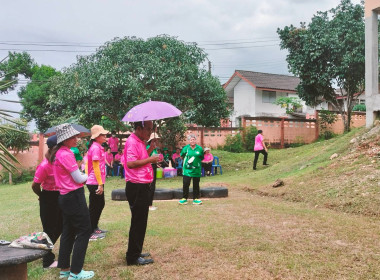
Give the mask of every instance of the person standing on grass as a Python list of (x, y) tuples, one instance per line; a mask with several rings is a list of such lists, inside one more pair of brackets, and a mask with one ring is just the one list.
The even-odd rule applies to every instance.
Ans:
[[(153, 129), (153, 121), (146, 121), (144, 122), (138, 122), (134, 123), (134, 132), (127, 139), (124, 150), (126, 188), (125, 189), (126, 195), (131, 211), (131, 222), (129, 234), (128, 248), (126, 254), (126, 259), (127, 265), (146, 265), (154, 262), (152, 258), (147, 259), (143, 258), (150, 256), (150, 253), (142, 254), (143, 245), (146, 232), (149, 209), (150, 186), (153, 180), (153, 173), (152, 164), (157, 164), (159, 158), (154, 155), (149, 158), (145, 142), (149, 139)], [(153, 144), (151, 149), (155, 148)]]
[(255, 154), (253, 165), (253, 170), (256, 170), (257, 163), (259, 156), (260, 153), (264, 154), (263, 165), (266, 166), (270, 164), (267, 164), (267, 159), (268, 155), (267, 148), (264, 142), (263, 132), (262, 130), (258, 130), (258, 134), (255, 138), (254, 152)]
[(88, 153), (88, 174), (87, 187), (90, 193), (89, 198), (89, 209), (91, 222), (92, 234), (89, 241), (93, 241), (104, 238), (104, 234), (108, 231), (99, 228), (98, 225), (101, 214), (105, 205), (104, 192), (104, 187), (106, 176), (106, 157), (104, 149), (102, 145), (106, 142), (106, 134), (109, 132), (99, 125), (94, 125), (91, 129), (91, 138)]
[[(32, 188), (39, 198), (40, 212), (40, 217), (44, 231), (50, 238), (54, 245), (62, 232), (62, 214), (58, 204), (59, 190), (55, 182), (52, 163), (48, 159), (52, 152), (53, 147), (57, 145), (57, 137), (55, 135), (48, 138), (47, 141), (48, 150), (43, 161), (37, 167), (32, 185)], [(43, 258), (43, 268), (53, 268), (57, 267), (57, 261), (55, 261), (55, 255), (50, 251)]]
[(111, 153), (112, 153), (114, 157), (118, 152), (119, 139), (116, 136), (116, 131), (112, 131), (111, 137), (108, 140), (108, 145), (111, 149)]
[[(83, 184), (87, 179), (87, 175), (80, 172), (73, 153), (70, 148), (76, 146), (77, 142), (77, 137), (80, 133), (69, 124), (63, 124), (56, 127), (57, 144), (53, 149), (49, 159), (53, 164), (53, 172), (56, 184), (59, 189), (60, 194), (58, 200), (63, 218), (63, 228), (60, 243), (58, 262), (58, 267), (61, 268), (60, 274), (60, 278), (77, 279), (89, 279), (94, 276), (94, 272), (82, 270), (91, 232), (91, 224), (89, 212), (86, 202), (84, 191)], [(72, 253), (71, 262), (70, 266), (70, 257)]]
[(189, 193), (189, 187), (192, 179), (193, 181), (193, 205), (199, 205), (203, 203), (200, 199), (200, 188), (199, 186), (201, 174), (201, 170), (202, 166), (201, 162), (204, 158), (204, 152), (201, 146), (196, 144), (196, 136), (191, 134), (188, 138), (190, 143), (183, 148), (181, 152), (181, 156), (184, 160), (183, 165), (183, 198), (179, 202), (180, 205), (184, 205), (188, 203), (187, 201)]

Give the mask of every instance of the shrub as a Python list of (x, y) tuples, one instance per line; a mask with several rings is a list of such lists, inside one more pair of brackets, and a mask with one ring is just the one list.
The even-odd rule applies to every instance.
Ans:
[(223, 150), (236, 153), (240, 153), (244, 152), (242, 137), (240, 134), (238, 134), (234, 136), (228, 135), (226, 139), (226, 143), (223, 148)]
[[(13, 174), (12, 175), (12, 180), (13, 184), (19, 184), (33, 181), (35, 169), (22, 169)], [(1, 183), (4, 184), (8, 184), (9, 180), (9, 172), (5, 172), (5, 171), (0, 174)]]
[(243, 144), (244, 148), (247, 152), (251, 152), (254, 150), (255, 138), (258, 133), (258, 131), (256, 127), (254, 126), (249, 126), (244, 129), (244, 135)]
[(364, 104), (358, 104), (354, 106), (352, 110), (353, 111), (358, 111), (365, 112), (366, 110), (366, 105)]

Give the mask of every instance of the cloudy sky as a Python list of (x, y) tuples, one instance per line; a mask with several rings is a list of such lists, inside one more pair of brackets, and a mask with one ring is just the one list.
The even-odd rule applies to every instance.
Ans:
[[(318, 11), (325, 11), (337, 6), (340, 0), (222, 0), (148, 0), (142, 1), (120, 0), (18, 0), (16, 1), (2, 1), (0, 23), (0, 60), (7, 56), (8, 51), (28, 51), (37, 63), (48, 65), (60, 70), (76, 62), (76, 55), (88, 55), (95, 51), (96, 47), (116, 37), (134, 36), (146, 39), (161, 34), (167, 34), (187, 42), (195, 42), (207, 52), (212, 65), (212, 73), (220, 78), (221, 83), (226, 82), (236, 69), (281, 74), (287, 74), (286, 51), (281, 51), (276, 30), (290, 24), (297, 25), (301, 22), (310, 22), (311, 17)], [(17, 94), (12, 93), (0, 97), (2, 99), (17, 99)], [(11, 106), (0, 101), (0, 108)], [(11, 105), (16, 111), (20, 108)], [(361, 0), (352, 0), (354, 4)]]

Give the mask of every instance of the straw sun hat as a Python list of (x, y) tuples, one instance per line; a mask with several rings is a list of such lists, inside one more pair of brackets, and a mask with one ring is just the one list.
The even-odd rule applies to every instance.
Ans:
[(91, 139), (95, 139), (96, 138), (100, 135), (102, 134), (106, 134), (110, 133), (101, 126), (99, 125), (94, 125), (91, 129)]
[(80, 134), (80, 132), (73, 128), (71, 124), (65, 123), (64, 124), (58, 125), (56, 128), (57, 144), (61, 143), (66, 140), (72, 137)]

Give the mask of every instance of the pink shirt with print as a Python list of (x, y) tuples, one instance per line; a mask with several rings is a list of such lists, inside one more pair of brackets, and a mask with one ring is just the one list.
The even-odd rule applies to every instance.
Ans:
[(110, 165), (113, 160), (113, 154), (111, 153), (106, 153), (105, 155), (107, 156), (105, 156), (108, 163), (109, 163)]
[(88, 151), (88, 178), (86, 184), (89, 185), (98, 185), (98, 182), (95, 175), (92, 161), (99, 161), (99, 164), (101, 175), (102, 182), (104, 185), (106, 176), (105, 167), (105, 154), (106, 154), (103, 147), (98, 143), (97, 142), (93, 142), (93, 143)]
[(56, 185), (59, 187), (60, 195), (64, 195), (79, 188), (84, 185), (81, 183), (76, 183), (72, 177), (70, 173), (78, 169), (78, 166), (73, 153), (67, 146), (63, 146), (57, 151), (56, 155), (55, 160), (53, 164), (53, 171)]
[(108, 144), (111, 150), (111, 152), (118, 152), (118, 147), (119, 139), (116, 137), (112, 137), (108, 139)]
[(262, 134), (258, 134), (255, 138), (255, 142), (254, 151), (264, 150), (263, 143), (264, 138)]
[[(142, 160), (148, 158), (148, 154), (146, 148), (145, 142), (140, 139), (133, 133), (128, 137), (125, 145), (124, 154), (124, 159), (126, 163), (138, 160)], [(127, 164), (124, 165), (125, 171), (125, 180), (134, 183), (145, 184), (153, 182), (153, 169), (150, 163), (149, 163), (141, 167), (130, 169), (127, 166)]]
[(120, 162), (122, 157), (122, 155), (120, 154), (116, 154), (114, 160), (118, 162)]
[(45, 158), (38, 166), (35, 173), (34, 180), (32, 180), (36, 183), (40, 183), (42, 187), (43, 190), (48, 191), (58, 191), (58, 187), (56, 185), (54, 177), (53, 168), (52, 164)]
[(202, 162), (209, 162), (213, 160), (213, 155), (210, 153), (205, 153), (204, 156), (204, 160), (203, 158)]

